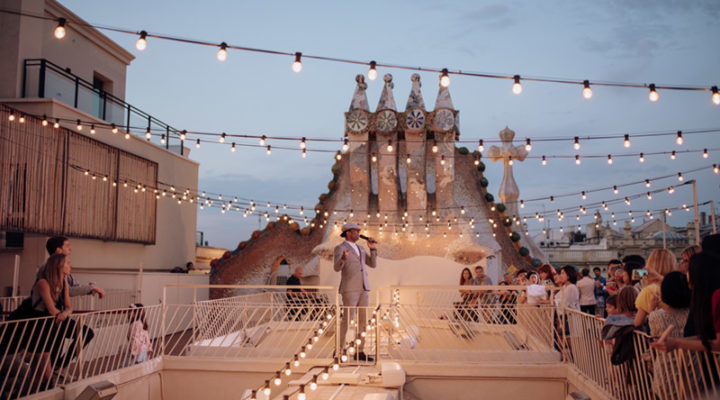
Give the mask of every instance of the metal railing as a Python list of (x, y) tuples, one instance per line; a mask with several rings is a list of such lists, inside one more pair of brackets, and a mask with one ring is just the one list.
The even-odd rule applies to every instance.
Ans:
[[(530, 305), (524, 302), (524, 287), (460, 286), (436, 287), (387, 287), (377, 289), (375, 304), (364, 307), (365, 321), (357, 317), (356, 308), (342, 306), (336, 286), (304, 286), (305, 292), (287, 293), (293, 286), (214, 286), (235, 291), (233, 297), (182, 304), (169, 303), (172, 291), (205, 289), (205, 285), (170, 285), (165, 288), (163, 304), (142, 308), (122, 308), (72, 315), (69, 322), (58, 323), (50, 317), (0, 323), (0, 397), (16, 397), (28, 395), (129, 366), (144, 359), (131, 339), (137, 332), (137, 319), (146, 321), (149, 346), (147, 361), (160, 356), (197, 358), (259, 360), (278, 363), (278, 371), (297, 355), (299, 364), (310, 358), (314, 364), (362, 351), (376, 360), (448, 364), (459, 363), (566, 363), (600, 392), (609, 397), (621, 399), (692, 399), (718, 395), (718, 355), (679, 350), (669, 354), (651, 349), (648, 335), (633, 333), (634, 360), (615, 367), (601, 339), (602, 319), (572, 310), (560, 310), (551, 304)], [(344, 317), (349, 322), (345, 341), (339, 337)], [(354, 338), (365, 343), (345, 343)]]
[[(165, 147), (169, 150), (171, 134), (179, 138), (181, 131), (160, 120), (104, 90), (95, 87), (93, 83), (73, 74), (68, 68), (64, 68), (45, 59), (25, 59), (23, 65), (23, 76), (22, 97), (54, 98), (125, 130), (129, 134), (143, 134), (148, 129), (165, 135)], [(183, 155), (183, 146), (180, 146), (180, 154)]]
[[(71, 297), (71, 303), (72, 307), (76, 312), (83, 311), (94, 311), (116, 309), (124, 308), (132, 304), (137, 302), (137, 293), (135, 290), (123, 289), (105, 289), (105, 295), (103, 299), (96, 295), (91, 295), (75, 296)], [(18, 307), (27, 296), (12, 296), (10, 297), (0, 297), (0, 305), (2, 305), (3, 314), (0, 319), (1, 320), (5, 318), (14, 310)]]
[(650, 347), (651, 338), (642, 332), (636, 331), (632, 333), (633, 358), (615, 366), (611, 361), (611, 344), (602, 340), (601, 331), (605, 321), (603, 319), (576, 311), (567, 311), (569, 327), (568, 344), (570, 356), (567, 361), (598, 388), (606, 393), (610, 397), (618, 399), (705, 399), (720, 397), (719, 377), (720, 365), (720, 353), (698, 352), (680, 349), (668, 353)]

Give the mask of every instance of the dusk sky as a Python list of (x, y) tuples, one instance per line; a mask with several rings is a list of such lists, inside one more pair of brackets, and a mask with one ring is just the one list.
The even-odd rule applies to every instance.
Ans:
[[(550, 1), (464, 2), (404, 1), (320, 2), (118, 1), (68, 0), (61, 2), (89, 23), (234, 45), (385, 63), (521, 76), (711, 88), (720, 84), (720, 2), (713, 0), (691, 1)], [(659, 101), (649, 102), (647, 89), (593, 87), (593, 98), (583, 99), (579, 85), (524, 82), (521, 95), (511, 93), (511, 81), (452, 76), (449, 90), (460, 121), (460, 139), (474, 142), (457, 144), (474, 150), (478, 139), (493, 140), (506, 125), (516, 132), (516, 145), (524, 144), (525, 138), (568, 138), (558, 142), (534, 142), (530, 156), (548, 155), (549, 165), (541, 167), (539, 158), (515, 163), (514, 172), (523, 199), (577, 192), (707, 167), (686, 177), (698, 181), (699, 201), (720, 200), (720, 177), (712, 172), (712, 163), (720, 163), (720, 106), (712, 104), (710, 92), (659, 91)], [(344, 116), (355, 88), (355, 74), (366, 74), (368, 67), (305, 59), (299, 75), (291, 70), (292, 57), (230, 51), (226, 62), (216, 60), (216, 48), (150, 39), (145, 52), (135, 49), (136, 36), (102, 31), (137, 57), (127, 69), (127, 102), (182, 130), (239, 134), (337, 139), (337, 143), (311, 144), (316, 148), (338, 150), (344, 133)], [(333, 153), (311, 153), (303, 160), (296, 142), (289, 145), (299, 150), (274, 150), (269, 157), (261, 148), (241, 147), (231, 154), (229, 146), (207, 143), (189, 156), (200, 163), (199, 190), (266, 202), (296, 204), (312, 208), (332, 177)], [(244, 219), (241, 214), (206, 210), (198, 211), (198, 226), (212, 246), (234, 248), (260, 226), (257, 217)], [(621, 219), (628, 211), (693, 205), (690, 186), (668, 193), (611, 207)], [(367, 93), (371, 111), (376, 108), (386, 72), (394, 75), (394, 95), (399, 111), (404, 111), (410, 88), (411, 71), (378, 68), (379, 79), (369, 82)], [(526, 214), (618, 198), (647, 191), (643, 184), (626, 188), (616, 197), (610, 190), (594, 194), (585, 202), (577, 195), (554, 202), (533, 202), (520, 211)], [(676, 145), (674, 136), (633, 138), (631, 148), (623, 148), (622, 139), (586, 141), (578, 152), (572, 148), (572, 137), (702, 130), (717, 130), (710, 133), (685, 135), (683, 146)], [(432, 110), (438, 90), (438, 73), (421, 73), (426, 107)], [(699, 153), (679, 154), (675, 162), (667, 155), (621, 158), (618, 154), (709, 149), (708, 160)], [(497, 194), (503, 167), (486, 159), (490, 193)], [(671, 225), (684, 226), (693, 214), (682, 211), (667, 218)], [(574, 159), (553, 159), (549, 156), (603, 156), (575, 165)], [(653, 189), (679, 184), (675, 177), (653, 183)], [(575, 212), (568, 212), (562, 226), (576, 225)], [(543, 224), (528, 222), (530, 233), (537, 233)], [(613, 154), (614, 164), (607, 165), (607, 154)], [(557, 219), (549, 218), (551, 227), (559, 227)], [(581, 222), (591, 221), (592, 208)], [(253, 139), (238, 142), (257, 144)]]

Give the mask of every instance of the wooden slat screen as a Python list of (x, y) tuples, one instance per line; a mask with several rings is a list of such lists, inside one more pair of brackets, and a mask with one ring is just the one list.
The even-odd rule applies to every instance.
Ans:
[[(0, 226), (2, 230), (153, 244), (155, 240), (156, 220), (156, 200), (153, 189), (157, 187), (158, 164), (97, 141), (64, 128), (54, 129), (51, 123), (43, 127), (40, 118), (26, 117), (25, 123), (9, 122), (10, 108), (0, 105)], [(144, 185), (147, 190), (135, 192), (136, 184)]]

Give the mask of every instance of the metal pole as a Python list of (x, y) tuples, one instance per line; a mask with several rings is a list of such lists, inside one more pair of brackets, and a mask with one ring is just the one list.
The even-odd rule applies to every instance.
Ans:
[(663, 224), (662, 229), (663, 249), (666, 249), (666, 214), (664, 211), (662, 214), (663, 218), (662, 219)]
[(16, 254), (14, 258), (13, 284), (12, 285), (12, 295), (13, 297), (18, 296), (19, 288), (19, 280), (20, 260), (20, 256)]
[(715, 234), (717, 233), (717, 225), (715, 209), (714, 204), (714, 200), (710, 200), (711, 211), (712, 219), (712, 233)]
[(700, 245), (701, 242), (700, 237), (698, 213), (698, 205), (697, 188), (697, 184), (696, 180), (692, 180), (693, 190), (694, 212), (694, 226), (696, 242), (697, 245)]

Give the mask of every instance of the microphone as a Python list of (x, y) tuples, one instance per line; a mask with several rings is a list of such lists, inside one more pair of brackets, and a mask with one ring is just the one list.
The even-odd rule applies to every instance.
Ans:
[(365, 240), (371, 243), (378, 243), (375, 239), (368, 237), (364, 235), (360, 234), (359, 237), (360, 238)]

